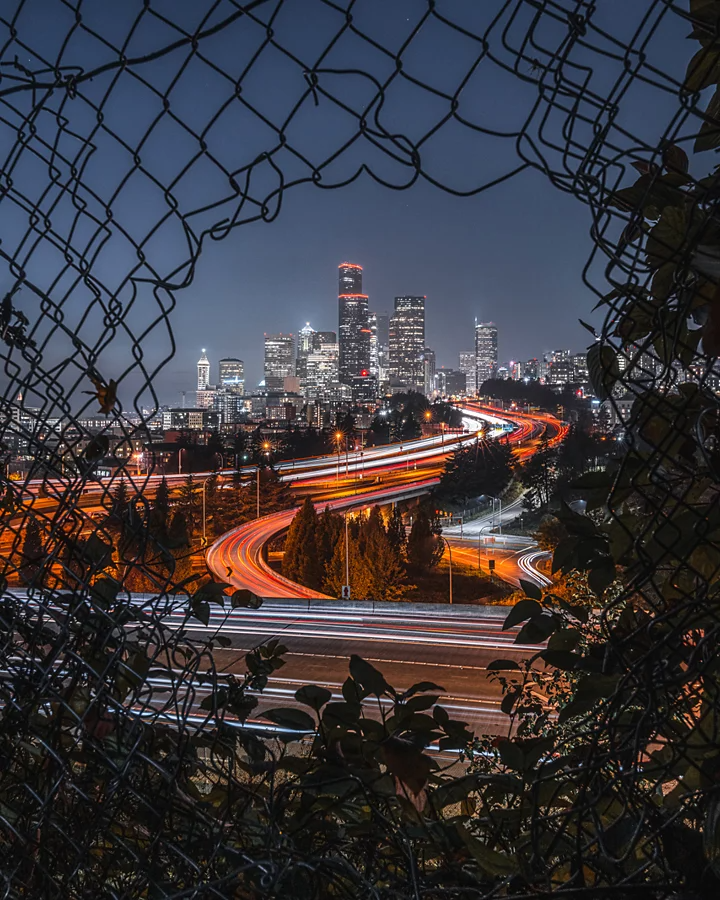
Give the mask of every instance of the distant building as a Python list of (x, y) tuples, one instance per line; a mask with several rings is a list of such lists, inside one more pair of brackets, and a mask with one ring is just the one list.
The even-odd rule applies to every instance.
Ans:
[(559, 387), (573, 382), (573, 359), (570, 350), (555, 350), (550, 355), (547, 377), (547, 383), (553, 386)]
[(395, 297), (395, 312), (390, 320), (389, 331), (390, 365), (390, 376), (403, 383), (410, 389), (423, 392), (424, 386), (423, 353), (425, 346), (425, 296)]
[(219, 415), (220, 419), (220, 423), (224, 425), (237, 423), (242, 420), (244, 413), (244, 403), (243, 394), (237, 391), (232, 387), (218, 388), (214, 393), (212, 407)]
[(224, 358), (219, 361), (219, 372), (218, 387), (232, 392), (241, 396), (244, 394), (244, 365), (243, 361), (237, 358)]
[(196, 391), (196, 405), (198, 408), (209, 409), (213, 408), (215, 396), (217, 392), (215, 386), (209, 386), (204, 389)]
[(374, 312), (369, 312), (368, 317), (368, 325), (370, 332), (369, 365), (369, 373), (377, 380), (379, 368), (379, 346), (377, 330), (377, 316)]
[(424, 392), (426, 396), (430, 397), (435, 393), (436, 387), (435, 381), (436, 369), (436, 354), (431, 348), (424, 348), (422, 356), (423, 366), (423, 370)]
[(197, 391), (203, 391), (207, 389), (209, 385), (210, 373), (210, 364), (204, 348), (203, 347), (201, 357), (197, 364)]
[(498, 330), (494, 323), (475, 323), (475, 345), (477, 390), (481, 389), (483, 382), (493, 377), (496, 373), (498, 358)]
[(587, 362), (587, 353), (581, 352), (573, 355), (572, 359), (573, 375), (573, 382), (577, 384), (586, 384), (589, 380), (589, 376)]
[(459, 370), (465, 375), (466, 385), (465, 391), (469, 394), (476, 394), (477, 386), (476, 356), (474, 351), (461, 351), (459, 354)]
[(352, 401), (356, 404), (363, 406), (375, 405), (377, 398), (378, 390), (377, 379), (368, 370), (364, 370), (360, 375), (354, 376), (352, 381), (351, 390)]
[(456, 396), (466, 393), (466, 377), (464, 372), (457, 370), (441, 368), (436, 370), (436, 380), (438, 393), (443, 396)]
[(264, 360), (265, 387), (267, 391), (282, 391), (286, 377), (294, 374), (295, 368), (294, 336), (290, 334), (266, 334), (264, 338), (265, 349)]
[(522, 379), (524, 375), (524, 364), (519, 361), (513, 361), (511, 360), (508, 367), (509, 371), (509, 375), (510, 379), (518, 381)]
[(341, 382), (350, 385), (353, 377), (362, 371), (370, 369), (370, 357), (371, 331), (369, 325), (368, 296), (362, 293), (362, 266), (350, 263), (342, 263), (339, 267), (339, 284), (338, 305), (339, 327), (338, 333), (339, 343), (339, 376)]
[(377, 337), (379, 345), (384, 346), (389, 346), (389, 322), (390, 316), (386, 313), (376, 315), (377, 325)]
[(312, 350), (313, 352), (316, 333), (309, 323), (308, 323), (298, 332), (297, 351), (295, 365), (295, 374), (298, 378), (302, 389), (305, 385), (307, 366), (307, 359)]
[(218, 416), (214, 411), (205, 409), (171, 408), (163, 412), (163, 425), (166, 430), (185, 430), (200, 431), (216, 427), (218, 423)]
[(307, 356), (305, 385), (301, 389), (306, 399), (313, 400), (323, 399), (329, 385), (339, 381), (339, 348), (334, 332), (317, 332), (314, 350)]
[(532, 380), (538, 380), (540, 376), (540, 366), (538, 358), (531, 358), (524, 365), (523, 379)]

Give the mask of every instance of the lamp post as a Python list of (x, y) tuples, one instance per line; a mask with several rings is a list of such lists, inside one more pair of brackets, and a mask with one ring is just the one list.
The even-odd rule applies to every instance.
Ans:
[(341, 452), (341, 446), (340, 442), (342, 438), (342, 432), (338, 431), (335, 434), (335, 438), (338, 456), (336, 472), (336, 482), (339, 483), (340, 460)]
[(449, 553), (449, 604), (452, 605), (453, 603), (453, 589), (452, 566), (452, 550), (451, 545), (448, 539), (441, 536), (447, 545)]
[(345, 523), (344, 521), (345, 529), (345, 584), (349, 586), (350, 582), (349, 577), (349, 534), (348, 527), (347, 510), (345, 510)]

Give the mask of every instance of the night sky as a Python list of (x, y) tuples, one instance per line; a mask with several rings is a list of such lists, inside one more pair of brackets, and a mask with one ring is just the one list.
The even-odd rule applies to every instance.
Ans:
[[(472, 348), (474, 317), (498, 324), (501, 361), (539, 355), (548, 349), (586, 347), (589, 337), (576, 320), (589, 318), (595, 298), (580, 276), (592, 248), (589, 209), (553, 185), (538, 168), (543, 157), (569, 180), (582, 164), (562, 157), (568, 114), (547, 112), (545, 97), (556, 81), (551, 57), (567, 37), (567, 27), (544, 13), (535, 24), (533, 54), (541, 69), (521, 61), (518, 76), (510, 72), (537, 8), (524, 0), (444, 0), (436, 10), (475, 35), (474, 39), (431, 17), (401, 54), (406, 77), (393, 80), (377, 115), (386, 134), (403, 135), (419, 149), (425, 176), (407, 190), (385, 188), (363, 171), (351, 185), (328, 191), (307, 183), (286, 189), (277, 218), (240, 225), (220, 241), (207, 239), (192, 284), (176, 293), (171, 318), (176, 354), (153, 378), (161, 402), (178, 404), (181, 390), (194, 390), (196, 361), (205, 346), (216, 378), (218, 358), (237, 355), (245, 361), (249, 388), (262, 377), (263, 331), (297, 331), (308, 320), (316, 329), (337, 329), (337, 265), (345, 260), (362, 264), (371, 310), (390, 313), (395, 294), (427, 295), (426, 338), (441, 365), (456, 367), (458, 351)], [(382, 135), (374, 144), (362, 136), (327, 166), (326, 161), (358, 132), (356, 119), (340, 102), (359, 114), (378, 111), (369, 74), (381, 81), (393, 74), (394, 60), (373, 47), (367, 38), (397, 51), (429, 9), (425, 0), (360, 0), (329, 5), (318, 0), (271, 0), (257, 9), (258, 22), (243, 18), (199, 45), (208, 60), (242, 84), (242, 107), (227, 80), (184, 49), (133, 69), (169, 99), (169, 110), (197, 133), (204, 129), (208, 156), (197, 157), (199, 142), (163, 113), (161, 100), (130, 74), (106, 73), (80, 85), (78, 98), (61, 106), (76, 134), (91, 136), (95, 150), (84, 159), (83, 187), (112, 205), (116, 228), (95, 259), (93, 272), (99, 283), (126, 306), (129, 332), (117, 331), (97, 356), (102, 372), (126, 376), (129, 389), (141, 384), (131, 358), (129, 333), (139, 335), (157, 316), (157, 301), (141, 279), (135, 297), (124, 279), (138, 258), (122, 230), (136, 242), (145, 240), (145, 254), (156, 272), (166, 276), (187, 260), (186, 237), (176, 218), (148, 236), (169, 209), (161, 186), (169, 186), (196, 235), (223, 219), (256, 217), (259, 209), (249, 200), (238, 213), (238, 199), (228, 192), (228, 171), (240, 172), (268, 149), (276, 169), (265, 160), (253, 169), (249, 194), (260, 202), (284, 180), (307, 179), (312, 166), (321, 168), (324, 188), (351, 178), (364, 166), (397, 189), (412, 182), (413, 170)], [(639, 28), (650, 63), (678, 77), (689, 58), (684, 27), (673, 14), (662, 17), (652, 0), (604, 0), (585, 43), (572, 50), (563, 77), (583, 82), (602, 99), (625, 70), (620, 44)], [(55, 64), (73, 18), (72, 7), (57, 0), (11, 0), (0, 10), (0, 34), (16, 9), (19, 40), (5, 43), (3, 61), (17, 55), (30, 70), (42, 68), (40, 58)], [(113, 46), (81, 29), (64, 47), (59, 63), (91, 69), (113, 59), (144, 5), (138, 0), (91, 0), (80, 5), (84, 25)], [(678, 101), (670, 93), (637, 80), (612, 96), (619, 109), (611, 137), (620, 148), (655, 143)], [(206, 28), (237, 8), (225, 0), (152, 0), (150, 8), (190, 32), (212, 8)], [(131, 57), (155, 51), (176, 39), (180, 31), (145, 13), (124, 51)], [(55, 290), (60, 261), (42, 247), (23, 260), (26, 271), (40, 290)], [(449, 120), (428, 141), (422, 140), (449, 110), (449, 100), (412, 83), (412, 79), (450, 95), (469, 74), (457, 111), (486, 134)], [(27, 212), (4, 203), (0, 218), (4, 248), (13, 254), (27, 225)], [(289, 150), (277, 148), (279, 126), (308, 89), (303, 67), (322, 69), (318, 82), (334, 99), (308, 96), (285, 129)], [(173, 348), (162, 324), (141, 339), (147, 368), (160, 365)], [(97, 318), (81, 319), (88, 292), (72, 288), (65, 309), (85, 339)], [(453, 197), (431, 182), (468, 194), (522, 165), (518, 150), (537, 165), (475, 196)], [(16, 183), (32, 186), (48, 176), (26, 162), (15, 169)], [(72, 210), (59, 205), (51, 211), (56, 231), (69, 234)], [(577, 122), (571, 134), (581, 148), (592, 140), (591, 124)], [(488, 35), (491, 54), (474, 69), (483, 33)], [(301, 62), (263, 43), (270, 23), (276, 42)], [(343, 28), (348, 6), (364, 39)], [(0, 148), (9, 153), (14, 133), (0, 126)], [(68, 352), (67, 340), (55, 339), (46, 356)], [(34, 297), (25, 290), (21, 304), (32, 321)], [(135, 147), (144, 169), (121, 181), (132, 168)], [(48, 115), (39, 122), (50, 138), (55, 121)], [(98, 105), (104, 110), (103, 130), (96, 130)], [(583, 111), (593, 120), (599, 111), (590, 104)], [(338, 34), (330, 54), (320, 56)], [(273, 124), (262, 124), (258, 110)]]

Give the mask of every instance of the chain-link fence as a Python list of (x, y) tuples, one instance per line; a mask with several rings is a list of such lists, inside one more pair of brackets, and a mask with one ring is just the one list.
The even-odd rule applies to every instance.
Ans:
[[(601, 4), (588, 0), (489, 0), (485, 3), (255, 0), (132, 0), (103, 4), (69, 0), (5, 0), (0, 11), (0, 259), (2, 263), (3, 421), (0, 788), (3, 892), (6, 897), (347, 897), (633, 896), (711, 896), (719, 878), (718, 733), (718, 419), (715, 361), (720, 345), (718, 179), (706, 153), (720, 145), (718, 101), (704, 93), (720, 81), (720, 2), (649, 0)], [(241, 728), (283, 650), (268, 644), (247, 657), (248, 675), (229, 679), (217, 672), (222, 636), (209, 644), (192, 641), (181, 622), (205, 615), (214, 590), (188, 580), (187, 518), (178, 524), (131, 460), (157, 404), (152, 382), (173, 354), (172, 314), (207, 242), (279, 215), (286, 190), (305, 183), (327, 191), (365, 176), (398, 190), (422, 181), (461, 196), (476, 195), (531, 167), (590, 208), (595, 251), (585, 276), (608, 313), (588, 358), (593, 384), (621, 416), (626, 452), (617, 471), (584, 479), (591, 517), (568, 514), (554, 566), (586, 572), (584, 606), (547, 596), (525, 607), (527, 639), (550, 638), (546, 669), (508, 677), (508, 709), (522, 717), (521, 739), (490, 743), (475, 772), (458, 781), (434, 768), (420, 750), (429, 738), (462, 748), (467, 732), (419, 695), (400, 697), (357, 660), (339, 705), (317, 688), (303, 696), (308, 708), (324, 711), (314, 744), (264, 740)], [(470, 169), (447, 164), (457, 136), (506, 144), (507, 169), (485, 172), (481, 152)], [(497, 116), (480, 101), (502, 79), (512, 85), (512, 115)], [(357, 700), (377, 692), (396, 712), (391, 724), (367, 720)], [(278, 724), (308, 731), (315, 722), (297, 710)], [(559, 723), (547, 713), (555, 697), (563, 703)]]

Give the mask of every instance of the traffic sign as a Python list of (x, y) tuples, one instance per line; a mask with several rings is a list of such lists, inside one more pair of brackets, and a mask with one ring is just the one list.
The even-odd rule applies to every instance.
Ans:
[(491, 572), (494, 571), (495, 567), (495, 559), (490, 558), (489, 560), (488, 558), (488, 567)]
[(351, 589), (350, 585), (343, 585), (342, 587), (341, 598), (344, 600), (349, 600), (351, 597)]

